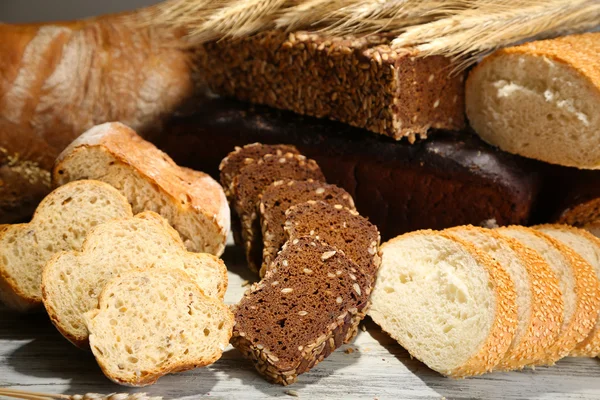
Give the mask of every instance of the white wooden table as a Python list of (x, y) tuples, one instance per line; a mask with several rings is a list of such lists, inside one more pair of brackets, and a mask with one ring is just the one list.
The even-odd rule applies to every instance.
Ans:
[[(104, 393), (141, 391), (169, 398), (252, 399), (276, 397), (293, 399), (293, 395), (306, 399), (442, 399), (600, 399), (600, 360), (567, 358), (554, 366), (519, 372), (489, 374), (481, 377), (462, 380), (451, 380), (440, 376), (409, 356), (407, 352), (385, 334), (371, 321), (365, 321), (367, 331), (361, 331), (353, 344), (341, 348), (308, 373), (301, 375), (296, 384), (284, 387), (267, 383), (235, 349), (228, 348), (221, 359), (212, 366), (162, 378), (154, 386), (138, 389), (122, 387), (113, 384), (104, 377), (90, 353), (76, 349), (55, 330), (45, 315), (23, 315), (11, 313), (0, 306), (0, 386), (45, 392), (70, 394), (94, 392)], [(230, 270), (226, 303), (235, 303), (245, 290), (242, 283), (255, 278), (245, 269), (243, 257), (239, 249), (228, 247), (224, 259)]]

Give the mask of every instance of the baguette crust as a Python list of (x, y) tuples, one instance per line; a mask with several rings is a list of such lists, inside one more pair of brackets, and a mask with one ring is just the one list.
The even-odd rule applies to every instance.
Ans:
[[(457, 238), (453, 235), (442, 232), (430, 230), (420, 230), (396, 237), (385, 243), (381, 247), (382, 254), (388, 245), (407, 236), (428, 235), (438, 235), (458, 243), (466, 249), (485, 270), (494, 288), (496, 309), (493, 323), (488, 336), (477, 353), (472, 355), (463, 365), (445, 373), (448, 377), (457, 378), (462, 378), (491, 372), (494, 368), (504, 357), (513, 339), (517, 327), (516, 294), (514, 286), (508, 273), (493, 259), (487, 254), (479, 250), (472, 244)], [(395, 337), (391, 332), (386, 332), (392, 337), (400, 342), (400, 338)]]
[[(207, 174), (178, 166), (171, 158), (150, 143), (144, 140), (127, 126), (117, 122), (99, 125), (86, 132), (68, 146), (59, 156), (55, 164), (52, 177), (55, 185), (65, 184), (69, 171), (69, 161), (88, 149), (96, 147), (109, 154), (149, 182), (161, 194), (168, 197), (171, 204), (180, 215), (192, 215), (204, 220), (209, 231), (203, 233), (207, 238), (197, 238), (182, 234), (190, 251), (203, 252), (219, 255), (223, 253), (227, 236), (230, 228), (230, 211), (222, 187)], [(134, 212), (144, 211), (144, 204), (134, 204)], [(165, 216), (177, 230), (178, 226), (172, 219)], [(99, 180), (108, 179), (103, 176), (97, 176)], [(198, 243), (203, 239), (206, 243)]]
[[(598, 278), (590, 265), (580, 256), (567, 246), (555, 239), (537, 230), (520, 226), (511, 226), (507, 228), (523, 231), (541, 238), (554, 247), (563, 255), (573, 271), (576, 297), (576, 307), (570, 322), (566, 328), (562, 331), (554, 344), (547, 349), (545, 359), (540, 361), (537, 365), (552, 365), (557, 361), (568, 355), (577, 347), (579, 343), (586, 339), (596, 323), (600, 306), (600, 298), (598, 290)], [(501, 233), (504, 228), (496, 229)]]

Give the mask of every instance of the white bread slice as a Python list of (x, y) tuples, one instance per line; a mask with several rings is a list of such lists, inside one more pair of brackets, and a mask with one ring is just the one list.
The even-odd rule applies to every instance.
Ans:
[(494, 370), (505, 370), (518, 369), (528, 365), (532, 365), (545, 359), (546, 349), (552, 346), (558, 338), (562, 324), (564, 309), (563, 301), (557, 276), (544, 260), (535, 252), (514, 239), (502, 236), (493, 230), (471, 226), (461, 226), (443, 231), (463, 240), (468, 241), (491, 256), (507, 271), (515, 285), (517, 296), (517, 306), (518, 324), (515, 336), (504, 358)]
[(514, 286), (507, 272), (488, 255), (478, 250), (472, 245), (445, 233), (427, 230), (414, 232), (397, 237), (382, 245), (382, 262), (371, 298), (372, 304), (369, 314), (376, 323), (415, 357), (437, 372), (455, 378), (476, 375), (491, 371), (503, 358), (513, 339), (517, 326), (516, 295)]
[(106, 123), (94, 127), (84, 133), (67, 147), (59, 156), (53, 169), (52, 179), (54, 185), (61, 185), (70, 181), (89, 178), (107, 182), (121, 191), (130, 202), (136, 214), (146, 210), (153, 211), (163, 216), (181, 235), (189, 251), (204, 252), (219, 255), (223, 253), (230, 226), (230, 212), (224, 192), (220, 185), (207, 174), (178, 166), (167, 155), (139, 136), (130, 128), (120, 123)]
[(112, 219), (129, 217), (133, 216), (131, 208), (126, 199), (113, 187), (103, 182), (86, 180), (66, 185), (55, 190), (40, 202), (30, 223), (0, 226), (0, 300), (14, 310), (25, 311), (41, 307), (42, 303), (41, 283), (42, 277), (42, 270), (45, 264), (56, 252), (80, 248), (89, 230), (95, 226)]
[(169, 373), (183, 371), (211, 364), (220, 358), (231, 337), (234, 321), (232, 313), (222, 301), (205, 295), (201, 288), (184, 273), (176, 269), (166, 270), (153, 269), (125, 273), (109, 281), (101, 292), (97, 308), (85, 314), (86, 325), (90, 333), (90, 344), (92, 352), (105, 375), (116, 383), (131, 386), (144, 386), (155, 383), (158, 378)]
[(555, 239), (537, 230), (520, 226), (510, 226), (496, 229), (498, 233), (515, 239), (538, 252), (557, 275), (564, 302), (564, 313), (563, 322), (558, 340), (547, 351), (547, 358), (537, 365), (551, 365), (560, 359), (568, 355), (579, 343), (585, 339), (593, 328), (597, 319), (600, 302), (596, 289), (598, 284), (596, 276), (591, 266), (571, 249)]
[[(600, 283), (600, 239), (599, 239), (587, 231), (566, 225), (557, 225), (548, 224), (536, 226), (534, 228), (558, 240), (572, 249), (592, 266)], [(585, 340), (580, 343), (570, 354), (574, 356), (583, 356), (594, 357), (600, 355), (600, 318), (598, 318), (595, 327)], [(600, 296), (600, 286), (597, 290), (597, 296)]]
[(166, 268), (183, 270), (209, 296), (222, 299), (227, 288), (227, 273), (223, 262), (215, 256), (205, 253), (193, 253), (187, 252), (177, 232), (170, 227), (167, 221), (154, 212), (146, 211), (132, 218), (117, 220), (102, 225), (91, 231), (85, 241), (80, 252), (75, 251), (59, 253), (48, 262), (43, 272), (42, 285), (43, 301), (50, 318), (59, 331), (70, 341), (80, 347), (88, 347), (88, 333), (83, 320), (83, 314), (97, 306), (98, 297), (104, 286), (113, 276), (127, 271), (154, 268)]
[(600, 63), (600, 32), (595, 32), (532, 42), (499, 50), (486, 58), (470, 72), (466, 85), (466, 112), (471, 125), (483, 140), (509, 152), (555, 164), (587, 169), (600, 169), (600, 112), (600, 74), (597, 67)]

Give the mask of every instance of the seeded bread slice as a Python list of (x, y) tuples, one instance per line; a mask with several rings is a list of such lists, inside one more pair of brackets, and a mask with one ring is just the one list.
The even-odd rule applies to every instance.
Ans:
[(513, 339), (517, 327), (516, 294), (510, 275), (492, 258), (469, 243), (442, 232), (426, 230), (402, 235), (382, 245), (383, 258), (376, 284), (371, 297), (372, 304), (369, 314), (376, 323), (414, 356), (432, 369), (444, 375), (457, 378), (481, 374), (491, 371), (504, 357)]
[(352, 198), (345, 190), (334, 185), (308, 180), (304, 181), (286, 180), (273, 182), (263, 193), (259, 207), (263, 242), (263, 261), (259, 275), (264, 276), (267, 268), (287, 239), (284, 228), (286, 218), (285, 213), (289, 207), (310, 200), (317, 200), (326, 202), (330, 204), (339, 204), (351, 210), (355, 210), (354, 202)]
[(108, 184), (98, 181), (84, 180), (63, 186), (50, 193), (39, 205), (30, 223), (0, 226), (0, 300), (12, 309), (23, 311), (39, 308), (42, 304), (41, 282), (42, 278), (42, 270), (47, 260), (58, 251), (79, 249), (89, 230), (95, 226), (112, 219), (131, 217), (133, 212), (127, 201), (118, 191)]
[(360, 267), (361, 272), (368, 277), (370, 283), (368, 293), (370, 293), (376, 278), (381, 261), (381, 255), (379, 250), (380, 236), (376, 226), (372, 224), (365, 218), (359, 215), (356, 211), (345, 208), (341, 204), (331, 205), (322, 201), (310, 201), (290, 207), (286, 212), (285, 232), (290, 239), (303, 236), (310, 236), (322, 241), (342, 251)]
[(123, 193), (132, 205), (134, 213), (150, 210), (161, 214), (181, 235), (188, 250), (196, 252), (206, 252), (217, 255), (222, 254), (230, 227), (230, 211), (224, 193), (219, 184), (206, 174), (178, 166), (167, 155), (139, 136), (130, 128), (120, 123), (106, 123), (90, 129), (69, 145), (59, 156), (53, 169), (52, 179), (55, 185), (61, 185), (70, 181), (88, 178), (96, 179), (109, 183)]
[(88, 347), (88, 333), (83, 320), (84, 313), (95, 308), (101, 291), (108, 281), (115, 275), (129, 271), (153, 268), (165, 268), (183, 270), (209, 296), (222, 299), (227, 288), (227, 273), (223, 262), (215, 256), (205, 253), (195, 253), (187, 252), (183, 243), (177, 232), (171, 228), (166, 220), (154, 212), (148, 211), (131, 218), (116, 220), (102, 225), (91, 231), (85, 241), (80, 252), (75, 251), (59, 253), (49, 261), (43, 271), (42, 284), (43, 301), (52, 322), (65, 337), (79, 347)]
[[(585, 230), (565, 225), (557, 225), (547, 224), (534, 227), (538, 230), (548, 235), (561, 242), (572, 249), (594, 268), (595, 272), (600, 282), (600, 239)], [(574, 356), (596, 356), (600, 355), (600, 319), (599, 317), (594, 328), (587, 338), (576, 347), (570, 354)], [(600, 297), (600, 287), (597, 292)]]
[[(253, 143), (241, 147), (237, 147), (224, 158), (219, 165), (220, 177), (220, 181), (231, 209), (234, 208), (235, 197), (233, 191), (233, 181), (243, 167), (249, 164), (257, 161), (267, 154), (272, 154), (280, 156), (286, 153), (299, 154), (298, 150), (293, 146), (280, 144), (272, 145), (257, 143)], [(231, 218), (231, 227), (235, 243), (239, 245), (243, 244), (241, 233), (241, 223), (236, 213), (232, 213)]]
[(494, 258), (507, 272), (515, 285), (517, 297), (517, 309), (518, 323), (514, 338), (505, 356), (495, 368), (497, 370), (508, 370), (522, 368), (528, 365), (534, 365), (545, 358), (546, 350), (554, 344), (559, 336), (563, 318), (564, 308), (562, 294), (559, 287), (558, 278), (555, 273), (539, 254), (514, 239), (503, 236), (493, 230), (469, 226), (462, 226), (443, 231), (449, 234), (472, 244), (480, 250), (485, 252)]
[(551, 365), (571, 352), (589, 335), (596, 322), (600, 305), (600, 297), (597, 290), (598, 286), (598, 280), (591, 266), (570, 248), (552, 237), (534, 229), (519, 226), (499, 227), (496, 232), (515, 239), (539, 253), (558, 276), (560, 289), (563, 295), (564, 309), (563, 323), (559, 337), (552, 347), (547, 349), (547, 356), (545, 360), (540, 361), (539, 365)]
[(251, 287), (234, 310), (235, 324), (231, 342), (244, 356), (252, 361), (257, 369), (269, 381), (286, 385), (295, 382), (298, 375), (308, 371), (341, 345), (346, 339), (355, 335), (359, 322), (364, 316), (368, 298), (367, 289), (369, 285), (367, 276), (363, 275), (356, 265), (339, 250), (308, 237), (302, 237), (287, 242), (262, 280)]
[(270, 184), (278, 180), (288, 179), (303, 180), (311, 179), (324, 182), (325, 178), (316, 162), (301, 155), (287, 153), (281, 156), (268, 154), (257, 162), (245, 166), (235, 178), (233, 183), (235, 199), (235, 208), (242, 223), (242, 236), (249, 268), (253, 271), (258, 273), (262, 260), (262, 243), (260, 222), (258, 216), (258, 207), (262, 193)]
[(169, 373), (183, 371), (211, 364), (220, 358), (230, 339), (234, 321), (232, 314), (222, 301), (205, 295), (202, 289), (184, 273), (176, 269), (167, 270), (154, 269), (149, 270), (129, 272), (116, 277), (107, 283), (100, 295), (97, 308), (85, 314), (86, 325), (90, 333), (90, 343), (91, 349), (105, 375), (115, 383), (132, 386), (144, 386), (155, 383), (158, 378)]

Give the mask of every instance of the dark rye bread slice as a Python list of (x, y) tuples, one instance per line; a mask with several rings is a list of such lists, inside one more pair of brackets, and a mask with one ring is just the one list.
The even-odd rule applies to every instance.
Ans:
[(287, 153), (281, 156), (268, 154), (261, 159), (242, 168), (240, 172), (234, 179), (233, 185), (235, 198), (235, 209), (241, 221), (242, 231), (242, 237), (249, 268), (253, 271), (258, 273), (259, 268), (262, 263), (262, 243), (260, 223), (257, 213), (261, 195), (268, 185), (278, 180), (287, 179), (303, 180), (312, 179), (325, 182), (325, 178), (316, 162), (301, 155)]
[(235, 324), (231, 343), (247, 358), (252, 360), (257, 370), (269, 381), (286, 385), (295, 382), (298, 375), (308, 371), (346, 341), (356, 335), (358, 324), (365, 314), (368, 297), (369, 278), (357, 270), (357, 265), (340, 251), (309, 237), (302, 237), (287, 242), (262, 280), (251, 287), (233, 311), (235, 315)]
[(353, 210), (346, 208), (339, 204), (331, 205), (322, 201), (309, 201), (290, 207), (286, 212), (285, 232), (290, 239), (305, 236), (311, 236), (342, 251), (359, 266), (362, 272), (370, 278), (369, 293), (374, 284), (381, 261), (381, 256), (379, 248), (380, 242), (380, 235), (377, 227)]
[[(242, 147), (236, 146), (234, 150), (227, 155), (219, 164), (220, 178), (220, 182), (223, 188), (231, 209), (234, 209), (233, 181), (243, 167), (260, 159), (267, 154), (271, 154), (282, 155), (286, 153), (300, 154), (296, 147), (291, 145), (277, 144), (272, 145), (257, 143), (251, 143)], [(231, 227), (235, 243), (239, 245), (242, 244), (241, 231), (241, 223), (236, 213), (232, 211), (231, 220)]]
[(259, 207), (263, 241), (263, 257), (260, 275), (264, 276), (267, 267), (275, 257), (287, 239), (284, 228), (286, 218), (285, 213), (289, 207), (310, 200), (317, 200), (326, 202), (330, 204), (340, 204), (350, 209), (355, 210), (354, 202), (352, 198), (345, 190), (334, 185), (312, 180), (301, 181), (291, 180), (281, 180), (273, 183), (267, 187), (263, 193)]

